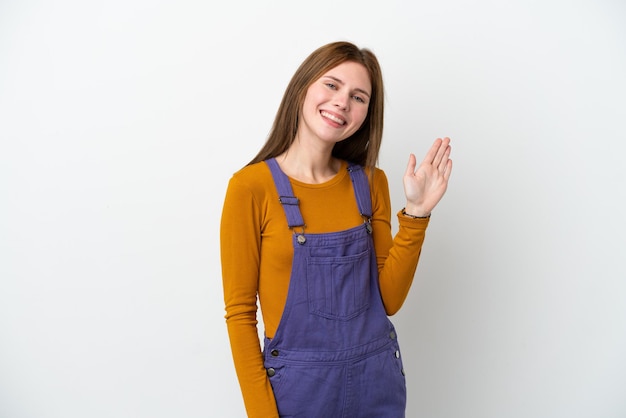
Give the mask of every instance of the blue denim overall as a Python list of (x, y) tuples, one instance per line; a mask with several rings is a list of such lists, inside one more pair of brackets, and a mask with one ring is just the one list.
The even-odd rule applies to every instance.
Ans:
[(283, 173), (274, 158), (266, 161), (270, 168), (287, 218), (288, 226), (294, 231), (293, 238), (294, 255), (287, 300), (279, 326), (273, 339), (265, 338), (264, 361), (281, 417), (324, 418), (400, 418), (405, 416), (406, 396), (405, 380), (396, 333), (392, 324), (386, 315), (379, 290), (377, 265), (371, 232), (371, 199), (367, 176), (361, 166), (349, 165), (349, 170), (359, 210), (364, 219), (364, 224), (347, 230), (330, 233), (308, 234), (288, 177)]

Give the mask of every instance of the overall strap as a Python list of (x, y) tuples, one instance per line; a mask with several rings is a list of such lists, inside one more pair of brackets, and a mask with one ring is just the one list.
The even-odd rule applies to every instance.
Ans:
[(299, 208), (299, 201), (297, 197), (295, 197), (288, 177), (281, 170), (275, 158), (272, 158), (265, 161), (269, 167), (273, 177), (279, 196), (279, 200), (283, 207), (287, 218), (289, 228), (302, 227), (305, 225)]
[(372, 218), (372, 208), (369, 184), (367, 176), (362, 166), (350, 163), (348, 168), (351, 178), (360, 214), (368, 219)]

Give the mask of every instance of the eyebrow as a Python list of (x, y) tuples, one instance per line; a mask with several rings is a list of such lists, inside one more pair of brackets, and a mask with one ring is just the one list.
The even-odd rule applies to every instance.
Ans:
[[(341, 84), (346, 84), (340, 79), (330, 75), (327, 75), (324, 77), (329, 78)], [(355, 88), (354, 90), (362, 93), (371, 98), (370, 93), (360, 88)]]

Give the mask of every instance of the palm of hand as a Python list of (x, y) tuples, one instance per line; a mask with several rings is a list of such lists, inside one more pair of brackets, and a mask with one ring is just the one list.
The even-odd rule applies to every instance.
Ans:
[(452, 168), (452, 160), (449, 158), (451, 150), (449, 138), (445, 138), (436, 140), (424, 159), (416, 170), (416, 157), (411, 153), (409, 160), (403, 179), (405, 195), (407, 200), (406, 211), (417, 216), (426, 216), (430, 214), (446, 192), (448, 183)]

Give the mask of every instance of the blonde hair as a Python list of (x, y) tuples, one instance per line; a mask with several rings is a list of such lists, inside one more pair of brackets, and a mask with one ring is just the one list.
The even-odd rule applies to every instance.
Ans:
[(286, 89), (278, 109), (271, 129), (265, 144), (256, 156), (249, 164), (256, 163), (279, 155), (286, 151), (295, 139), (298, 128), (299, 117), (308, 88), (325, 73), (329, 70), (345, 62), (355, 62), (363, 65), (367, 70), (370, 80), (372, 89), (367, 116), (362, 125), (354, 134), (334, 146), (332, 153), (334, 157), (372, 168), (377, 164), (379, 151), (382, 140), (384, 112), (384, 94), (382, 73), (376, 56), (369, 49), (360, 49), (350, 42), (333, 42), (319, 48), (309, 55), (296, 71)]

